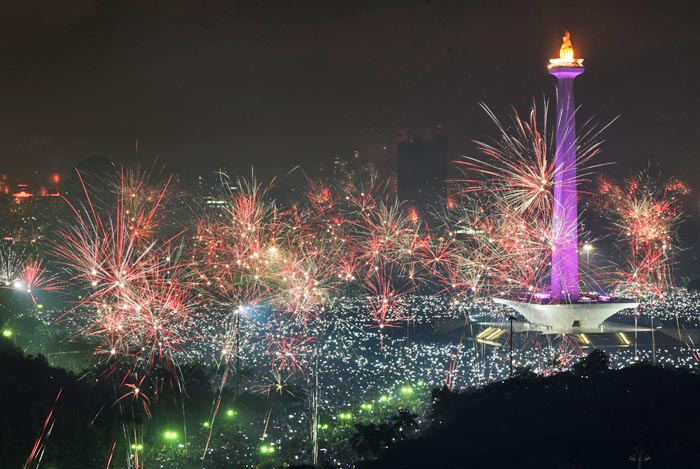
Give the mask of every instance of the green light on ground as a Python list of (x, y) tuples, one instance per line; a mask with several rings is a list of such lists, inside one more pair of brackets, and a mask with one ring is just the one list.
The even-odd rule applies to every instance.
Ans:
[(226, 412), (226, 416), (230, 418), (231, 418), (235, 417), (236, 413), (235, 410), (231, 409), (228, 409)]
[(164, 435), (163, 435), (166, 440), (177, 440), (178, 436), (178, 432), (168, 430), (164, 432)]
[(141, 444), (131, 444), (131, 449), (137, 451), (142, 451), (143, 449), (143, 445)]
[(40, 310), (43, 309), (43, 304), (37, 304), (36, 306), (38, 307), (36, 308)]
[(374, 406), (370, 403), (362, 403), (360, 407), (362, 408), (360, 409), (367, 411), (371, 411), (373, 407)]
[(323, 424), (319, 424), (318, 428), (321, 430), (327, 430), (329, 427), (329, 425), (325, 423)]
[(259, 452), (262, 454), (267, 454), (265, 455), (273, 454), (275, 451), (275, 447), (271, 445), (264, 445), (259, 448)]
[(386, 395), (382, 395), (379, 399), (379, 402), (388, 402), (392, 399), (390, 397)]
[(3, 337), (7, 338), (11, 338), (13, 335), (13, 331), (10, 329), (3, 329), (2, 333)]
[(343, 412), (339, 414), (338, 418), (341, 420), (351, 420), (352, 418), (352, 414), (348, 412)]
[(202, 423), (202, 425), (204, 428), (208, 428), (210, 427), (210, 423), (207, 421), (206, 421)]
[(401, 394), (404, 395), (409, 396), (407, 395), (412, 395), (414, 391), (412, 387), (408, 386), (405, 386), (400, 389)]

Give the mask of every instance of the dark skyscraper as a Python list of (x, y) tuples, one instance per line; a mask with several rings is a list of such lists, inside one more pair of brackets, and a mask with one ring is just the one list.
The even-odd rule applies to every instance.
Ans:
[(397, 186), (399, 201), (406, 201), (420, 209), (432, 206), (439, 206), (445, 203), (447, 192), (448, 155), (447, 138), (440, 135), (435, 135), (429, 140), (414, 138), (398, 143), (397, 148)]

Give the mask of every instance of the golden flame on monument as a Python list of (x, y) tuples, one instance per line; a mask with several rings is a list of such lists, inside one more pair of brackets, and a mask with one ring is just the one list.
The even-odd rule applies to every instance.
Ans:
[(548, 68), (561, 67), (583, 67), (583, 59), (576, 59), (574, 56), (574, 50), (572, 45), (570, 33), (565, 31), (560, 49), (560, 54), (559, 58), (551, 59), (550, 58)]

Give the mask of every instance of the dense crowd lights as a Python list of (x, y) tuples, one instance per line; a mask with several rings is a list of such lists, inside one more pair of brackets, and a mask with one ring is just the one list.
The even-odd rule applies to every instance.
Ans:
[[(429, 390), (444, 385), (451, 376), (453, 389), (478, 386), (508, 377), (508, 353), (505, 349), (482, 346), (467, 340), (460, 342), (461, 330), (445, 335), (432, 333), (434, 323), (444, 320), (464, 320), (465, 313), (494, 321), (503, 320), (508, 312), (487, 300), (457, 301), (445, 296), (410, 295), (402, 297), (409, 322), (380, 338), (379, 330), (369, 327), (366, 314), (367, 298), (348, 298), (336, 300), (331, 307), (333, 320), (328, 326), (328, 339), (323, 341), (320, 368), (321, 407), (320, 414), (321, 436), (330, 439), (323, 454), (329, 459), (347, 461), (351, 456), (344, 448), (354, 423), (382, 417), (409, 403), (416, 412), (424, 408)], [(268, 353), (269, 311), (250, 311), (246, 325), (250, 339), (242, 351), (241, 361), (256, 372), (241, 381), (242, 392), (263, 393), (273, 399), (278, 395), (298, 393), (304, 390), (307, 381), (300, 373), (269, 373), (272, 356)], [(545, 374), (566, 369), (583, 351), (558, 336), (544, 349), (525, 344), (515, 348), (514, 360), (517, 366), (531, 366), (534, 371)], [(681, 325), (697, 325), (700, 317), (700, 294), (678, 290), (661, 300), (653, 299), (643, 304), (641, 315), (647, 319), (651, 313), (661, 322), (675, 325), (676, 313)], [(265, 432), (267, 440), (282, 448), (297, 447), (299, 438), (307, 438), (308, 422), (302, 412), (272, 413)], [(189, 341), (177, 359), (181, 362), (215, 363), (214, 358), (219, 351), (218, 342)], [(656, 362), (669, 366), (695, 368), (697, 364), (691, 350), (684, 346), (657, 349)], [(632, 347), (615, 349), (612, 353), (612, 366), (617, 368), (642, 360), (652, 361), (651, 349), (640, 349), (636, 357)], [(262, 428), (255, 426), (246, 430), (251, 455), (256, 455)], [(227, 451), (225, 437), (214, 438), (210, 450)], [(215, 336), (217, 324), (214, 320), (207, 329), (202, 322), (199, 334)], [(196, 450), (203, 441), (195, 433), (190, 438), (190, 450)], [(233, 409), (224, 402), (224, 420), (214, 423), (215, 432)], [(136, 389), (127, 387), (133, 392), (122, 401), (133, 400)], [(250, 456), (250, 467), (255, 466), (255, 456)], [(411, 400), (405, 400), (411, 388)], [(296, 455), (305, 458), (303, 452)]]
[[(347, 449), (347, 440), (355, 423), (375, 420), (396, 413), (399, 408), (408, 407), (422, 415), (427, 407), (429, 390), (451, 383), (453, 389), (475, 387), (506, 378), (509, 372), (509, 355), (507, 347), (489, 347), (462, 338), (466, 314), (490, 321), (504, 321), (508, 313), (503, 307), (486, 300), (454, 300), (445, 295), (436, 296), (408, 294), (401, 297), (407, 320), (399, 327), (380, 333), (367, 318), (368, 298), (361, 297), (336, 299), (329, 307), (328, 323), (317, 326), (327, 328), (327, 337), (317, 344), (304, 345), (319, 345), (320, 435), (325, 442), (322, 454), (325, 459), (348, 462), (353, 457)], [(253, 372), (241, 379), (241, 391), (264, 395), (273, 400), (286, 397), (304, 399), (308, 391), (308, 379), (296, 369), (269, 370), (274, 358), (269, 343), (271, 311), (260, 309), (250, 312), (245, 324), (248, 339), (241, 351), (241, 362)], [(259, 456), (260, 437), (264, 437), (264, 445), (272, 444), (280, 451), (284, 449), (304, 460), (304, 449), (309, 442), (308, 416), (299, 409), (271, 413), (268, 419), (243, 430), (248, 466), (254, 467)], [(584, 352), (575, 339), (559, 336), (535, 347), (536, 336), (520, 338), (514, 353), (515, 366), (529, 366), (535, 373), (548, 374), (565, 370)], [(700, 294), (678, 290), (661, 300), (653, 299), (643, 304), (641, 315), (648, 320), (652, 313), (661, 324), (675, 326), (677, 310), (681, 327), (700, 323)], [(218, 342), (191, 340), (178, 355), (177, 361), (216, 364), (215, 357), (220, 351)], [(672, 347), (659, 347), (655, 361), (665, 366), (694, 368), (698, 366), (693, 353), (694, 346), (680, 345)], [(208, 451), (221, 453), (234, 450), (220, 426), (236, 416), (231, 402), (223, 402), (221, 419), (202, 427), (204, 434), (212, 428), (215, 434)], [(632, 346), (611, 350), (611, 366), (620, 368), (641, 360), (652, 361), (652, 349), (640, 347), (636, 355)], [(436, 333), (433, 328), (442, 321), (454, 321), (464, 324), (452, 332)], [(189, 437), (190, 452), (202, 449), (207, 436), (194, 432)], [(216, 320), (207, 327), (202, 323), (197, 334), (213, 337), (218, 333)], [(127, 387), (123, 401), (134, 400), (137, 387)], [(136, 377), (129, 384), (137, 384)]]
[[(411, 319), (402, 326), (382, 333), (368, 324), (365, 312), (369, 306), (366, 298), (346, 298), (337, 300), (332, 306), (332, 324), (328, 324), (329, 335), (321, 344), (319, 372), (321, 394), (320, 427), (321, 438), (328, 439), (323, 452), (327, 460), (348, 462), (352, 456), (347, 449), (347, 439), (355, 423), (381, 419), (406, 406), (422, 414), (428, 405), (427, 397), (431, 389), (445, 385), (451, 379), (453, 389), (479, 386), (506, 378), (509, 372), (507, 347), (491, 347), (460, 339), (463, 331), (459, 328), (452, 334), (435, 334), (433, 325), (441, 320), (463, 320), (465, 313), (482, 316), (486, 320), (503, 321), (507, 314), (503, 307), (484, 300), (466, 302), (451, 300), (446, 296), (430, 296), (409, 294), (402, 297), (406, 315)], [(259, 372), (256, 376), (247, 377), (242, 384), (243, 391), (263, 392), (267, 395), (293, 395), (303, 391), (306, 382), (301, 374), (278, 373), (267, 375), (270, 357), (265, 355), (268, 345), (260, 332), (267, 328), (261, 315), (259, 323), (249, 323), (251, 340), (243, 352), (242, 361)], [(533, 346), (534, 336), (515, 348), (514, 359), (516, 366), (529, 366), (535, 373), (548, 374), (565, 370), (585, 352), (575, 339), (564, 336), (554, 336), (547, 345)], [(306, 417), (301, 412), (272, 413), (265, 429), (265, 442), (274, 442), (280, 449), (296, 445), (299, 438), (308, 438)], [(684, 345), (658, 350), (657, 362), (668, 366), (693, 368), (698, 366), (691, 351)], [(641, 347), (636, 356), (631, 346), (612, 350), (611, 364), (616, 369), (641, 360), (652, 361), (652, 351)], [(674, 301), (678, 304), (686, 304), (687, 314), (682, 318), (697, 322), (698, 315), (691, 312), (691, 308), (700, 308), (700, 295), (678, 291)], [(256, 433), (248, 434), (254, 446)], [(651, 311), (654, 306), (650, 302), (644, 311)], [(212, 352), (201, 351), (203, 358)], [(304, 453), (299, 450), (298, 456), (304, 458)]]

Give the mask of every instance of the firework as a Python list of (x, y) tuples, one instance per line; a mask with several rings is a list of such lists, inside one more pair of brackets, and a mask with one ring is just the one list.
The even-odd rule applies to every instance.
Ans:
[[(245, 326), (241, 321), (242, 313), (257, 310), (269, 310), (274, 313), (268, 326), (271, 331), (264, 335), (270, 366), (277, 377), (283, 371), (287, 374), (284, 380), (289, 380), (294, 372), (301, 376), (305, 373), (315, 337), (310, 324), (324, 310), (323, 306), (338, 281), (335, 256), (339, 248), (328, 222), (328, 214), (333, 208), (331, 195), (321, 184), (314, 189), (318, 197), (309, 197), (310, 208), (294, 207), (283, 209), (270, 197), (267, 188), (255, 181), (238, 180), (236, 186), (239, 190), (226, 192), (223, 216), (214, 215), (206, 217), (199, 223), (194, 264), (197, 272), (197, 284), (211, 301), (232, 312), (223, 319), (219, 329), (225, 332), (218, 339), (222, 352), (219, 364), (218, 391), (209, 421), (214, 422), (220, 409), (223, 391), (232, 369), (235, 371), (235, 390), (238, 395), (242, 348), (248, 339)], [(207, 447), (213, 434), (210, 428)]]
[(10, 286), (17, 280), (23, 269), (28, 256), (26, 248), (13, 240), (0, 240), (0, 283), (6, 286)]
[[(537, 108), (533, 103), (526, 121), (515, 110), (510, 127), (502, 123), (486, 105), (481, 106), (497, 127), (498, 136), (493, 143), (477, 142), (478, 149), (484, 158), (467, 157), (458, 162), (465, 173), (465, 179), (459, 181), (463, 192), (486, 194), (492, 195), (499, 205), (508, 208), (518, 214), (545, 216), (551, 213), (552, 207), (555, 166), (554, 160), (555, 134), (549, 121), (548, 105), (546, 101), (542, 107), (541, 119)], [(577, 157), (576, 164), (579, 175), (577, 182), (584, 182), (594, 168), (591, 164), (591, 160), (600, 150), (600, 134), (606, 127), (598, 128), (589, 122), (585, 123), (581, 137), (577, 139)]]
[(666, 291), (672, 284), (672, 268), (674, 261), (674, 255), (679, 248), (675, 234), (682, 219), (682, 208), (690, 191), (685, 184), (674, 178), (664, 181), (648, 172), (640, 172), (625, 180), (623, 184), (617, 184), (607, 178), (599, 177), (600, 206), (612, 221), (612, 229), (617, 239), (617, 246), (624, 259), (622, 265), (617, 268), (619, 286), (629, 294), (636, 296), (648, 294), (659, 295)]
[[(124, 391), (122, 398), (132, 395), (148, 413), (149, 401), (144, 383), (150, 379), (150, 371), (163, 366), (177, 378), (178, 360), (183, 353), (185, 343), (191, 342), (196, 335), (191, 332), (197, 299), (191, 287), (186, 267), (181, 261), (181, 233), (162, 236), (155, 235), (168, 230), (158, 223), (165, 215), (164, 201), (168, 193), (170, 180), (154, 189), (147, 184), (147, 175), (143, 173), (122, 171), (122, 183), (106, 184), (107, 190), (94, 199), (92, 189), (84, 186), (83, 203), (70, 203), (74, 220), (66, 224), (53, 248), (57, 261), (63, 267), (70, 289), (81, 293), (78, 302), (59, 319), (84, 326), (74, 333), (95, 343), (95, 356), (114, 365), (104, 375), (123, 375), (117, 386)], [(131, 375), (138, 376), (135, 382), (131, 382)]]
[(24, 290), (31, 295), (32, 300), (37, 303), (33, 293), (38, 290), (47, 291), (59, 290), (59, 286), (57, 277), (48, 273), (41, 259), (29, 258), (25, 262), (20, 273), (17, 276), (13, 284), (17, 288)]
[[(554, 133), (548, 118), (548, 107), (546, 101), (540, 114), (534, 103), (526, 120), (515, 111), (510, 125), (503, 124), (488, 107), (481, 105), (498, 129), (498, 136), (492, 143), (476, 142), (483, 157), (467, 157), (458, 163), (466, 176), (457, 182), (464, 203), (448, 214), (446, 222), (452, 237), (451, 243), (461, 259), (451, 264), (464, 266), (458, 271), (472, 273), (466, 276), (453, 273), (445, 276), (445, 281), (475, 289), (485, 287), (500, 294), (532, 293), (546, 286), (550, 270), (552, 239), (565, 234), (552, 233), (553, 193), (555, 167), (554, 158)], [(579, 173), (578, 183), (585, 181), (595, 167), (590, 161), (600, 150), (600, 134), (607, 126), (600, 128), (588, 121), (577, 142), (577, 165)]]

